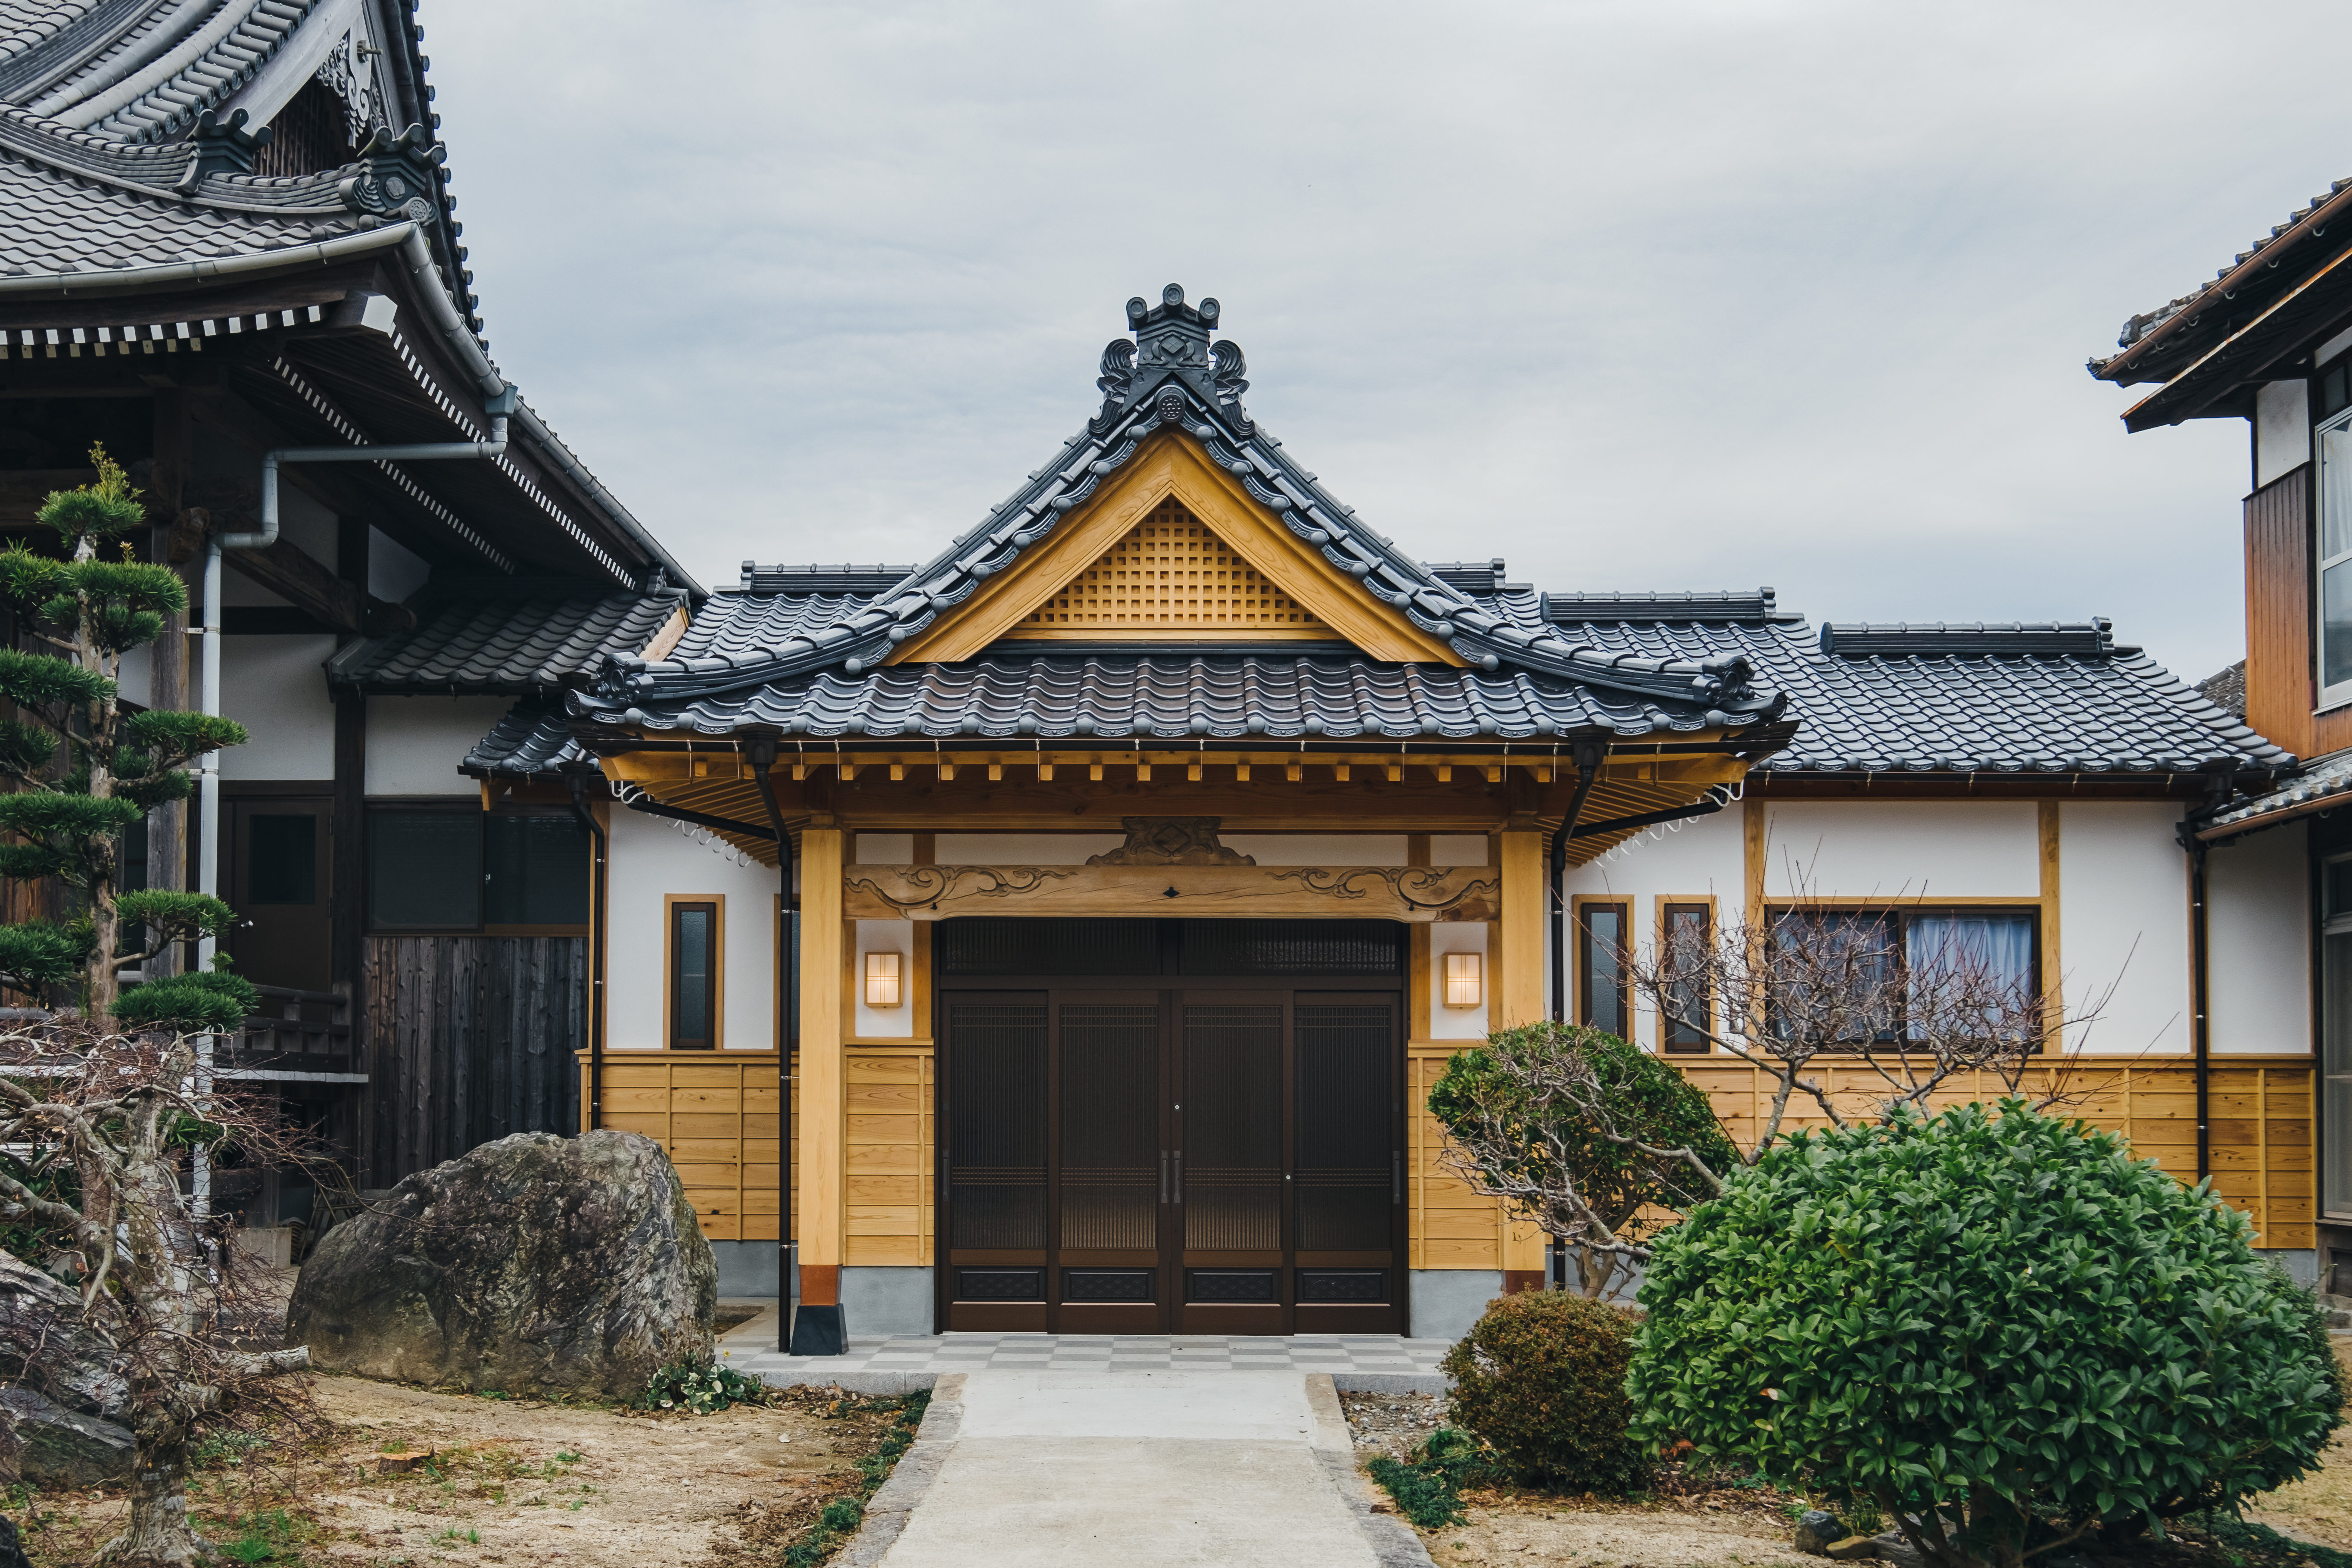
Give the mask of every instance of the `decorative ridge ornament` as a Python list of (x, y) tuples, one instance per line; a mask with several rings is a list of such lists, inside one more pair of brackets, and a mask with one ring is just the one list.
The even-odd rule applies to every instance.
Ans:
[(1220, 817), (1156, 817), (1130, 816), (1120, 819), (1128, 838), (1121, 848), (1088, 858), (1087, 866), (1256, 865), (1254, 858), (1222, 846), (1219, 836)]
[(424, 124), (413, 124), (396, 136), (386, 128), (379, 127), (360, 152), (361, 172), (340, 182), (337, 194), (350, 209), (422, 222), (429, 221), (436, 209), (434, 168), (446, 160), (446, 147), (435, 142)]

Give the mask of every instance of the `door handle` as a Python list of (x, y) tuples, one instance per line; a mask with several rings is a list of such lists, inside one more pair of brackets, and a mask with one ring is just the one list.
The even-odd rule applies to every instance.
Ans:
[(1180, 1205), (1183, 1202), (1183, 1154), (1180, 1150), (1173, 1152), (1171, 1157), (1172, 1168), (1171, 1202)]
[(1170, 1157), (1168, 1152), (1164, 1150), (1159, 1152), (1159, 1201), (1164, 1205), (1170, 1202)]
[(1392, 1151), (1392, 1204), (1402, 1204), (1404, 1200), (1404, 1185), (1402, 1151)]

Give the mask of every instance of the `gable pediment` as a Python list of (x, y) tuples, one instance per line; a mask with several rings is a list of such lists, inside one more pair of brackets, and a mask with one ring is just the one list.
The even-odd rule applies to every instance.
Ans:
[(1194, 438), (1170, 430), (1151, 437), (1083, 507), (1069, 513), (1049, 537), (895, 651), (889, 663), (961, 660), (999, 640), (1169, 643), (1346, 642), (1376, 659), (1462, 666), (1462, 657), (1387, 604), (1373, 600), (1360, 582), (1297, 536), (1231, 476), (1209, 461)]

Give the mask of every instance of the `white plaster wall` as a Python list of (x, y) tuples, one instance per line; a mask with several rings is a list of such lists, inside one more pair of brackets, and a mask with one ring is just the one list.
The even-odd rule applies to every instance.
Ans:
[(1777, 802), (1767, 807), (1765, 877), (1767, 896), (1870, 900), (2040, 896), (2038, 810), (2032, 802)]
[(1489, 845), (1487, 837), (1482, 835), (1442, 835), (1431, 837), (1431, 866), (1436, 868), (1479, 867), (1486, 866)]
[(2303, 379), (2267, 383), (2257, 388), (2253, 428), (2255, 486), (2261, 488), (2310, 459), (2308, 383)]
[[(146, 644), (122, 652), (117, 678), (119, 689), (122, 697), (143, 707), (154, 707), (152, 693), (152, 669), (154, 644)], [(193, 656), (199, 652), (200, 639), (178, 635), (190, 644), (189, 652)], [(192, 681), (191, 699), (201, 699)]]
[(2191, 1048), (2188, 1016), (2188, 927), (2186, 858), (2171, 836), (2181, 808), (2168, 802), (2069, 802), (2061, 806), (2061, 964), (2069, 1013), (2079, 1014), (2113, 987), (2099, 1021), (2080, 1039), (2070, 1030), (2068, 1047), (2094, 1052), (2179, 1054)]
[(1394, 867), (1405, 865), (1408, 852), (1404, 835), (1289, 835), (1229, 834), (1219, 837), (1225, 847), (1253, 858), (1258, 866), (1373, 866)]
[(2211, 851), (2208, 859), (2210, 1045), (2214, 1054), (2303, 1054), (2311, 1047), (2311, 1002), (2307, 823), (2294, 822)]
[(1082, 865), (1091, 857), (1122, 847), (1126, 841), (1124, 833), (1094, 833), (1063, 834), (940, 834), (935, 839), (935, 858), (939, 864), (1013, 864), (1037, 866)]
[(457, 771), (472, 747), (497, 725), (512, 704), (510, 697), (374, 697), (369, 698), (365, 792), (370, 795), (478, 795), (478, 783)]
[[(854, 922), (856, 930), (851, 980), (854, 994), (856, 1035), (863, 1038), (911, 1038), (915, 1034), (913, 934), (915, 923), (910, 920), (861, 920)], [(894, 952), (901, 955), (901, 1006), (887, 1009), (874, 1009), (866, 1005), (864, 979), (865, 955), (871, 952)], [(860, 861), (871, 864), (899, 863)]]
[(911, 863), (914, 853), (912, 834), (858, 833), (856, 837), (854, 863), (865, 865), (902, 865)]
[[(1681, 828), (1654, 838), (1638, 837), (1613, 857), (1569, 871), (1563, 880), (1569, 897), (1621, 898), (1629, 903), (1636, 949), (1646, 952), (1655, 945), (1660, 902), (1713, 897), (1718, 922), (1744, 920), (1744, 813), (1736, 805), (1719, 813), (1688, 821)], [(1654, 1048), (1658, 1045), (1654, 1011), (1636, 991), (1633, 998), (1635, 1039)], [(1573, 977), (1576, 954), (1572, 930), (1564, 953)]]
[(225, 715), (245, 725), (253, 736), (249, 743), (221, 752), (221, 775), (226, 780), (328, 780), (333, 773), (333, 711), (321, 666), (334, 651), (334, 637), (323, 636), (225, 637), (222, 640), (222, 705)]
[(1488, 926), (1482, 922), (1436, 922), (1426, 927), (1430, 932), (1430, 1015), (1426, 1037), (1434, 1040), (1483, 1040), (1488, 1035), (1489, 1005), (1493, 979), (1491, 959), (1484, 967), (1488, 999), (1474, 1008), (1450, 1008), (1444, 1005), (1444, 954), (1461, 952), (1487, 952)]
[(773, 1049), (776, 873), (765, 866), (739, 866), (659, 819), (617, 806), (611, 812), (609, 932), (606, 961), (608, 1046), (618, 1050), (662, 1047), (667, 953), (664, 898), (668, 895), (715, 896), (724, 900), (722, 1048)]
[(431, 570), (426, 563), (381, 531), (371, 527), (369, 537), (369, 593), (374, 596), (395, 604), (403, 602), (425, 584)]

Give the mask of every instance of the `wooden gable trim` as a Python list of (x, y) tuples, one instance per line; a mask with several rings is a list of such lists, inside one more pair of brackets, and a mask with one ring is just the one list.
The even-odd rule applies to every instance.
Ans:
[[(1015, 631), (1030, 615), (1105, 554), (1171, 494), (1249, 563), (1358, 649), (1377, 659), (1465, 667), (1466, 660), (1388, 606), (1374, 604), (1357, 581), (1289, 531), (1233, 477), (1208, 461), (1195, 440), (1166, 432), (1155, 436), (1087, 505), (1073, 511), (1051, 535), (920, 634), (899, 646), (886, 662), (953, 662), (971, 658), (991, 644)], [(1215, 640), (1156, 634), (1150, 640)]]

